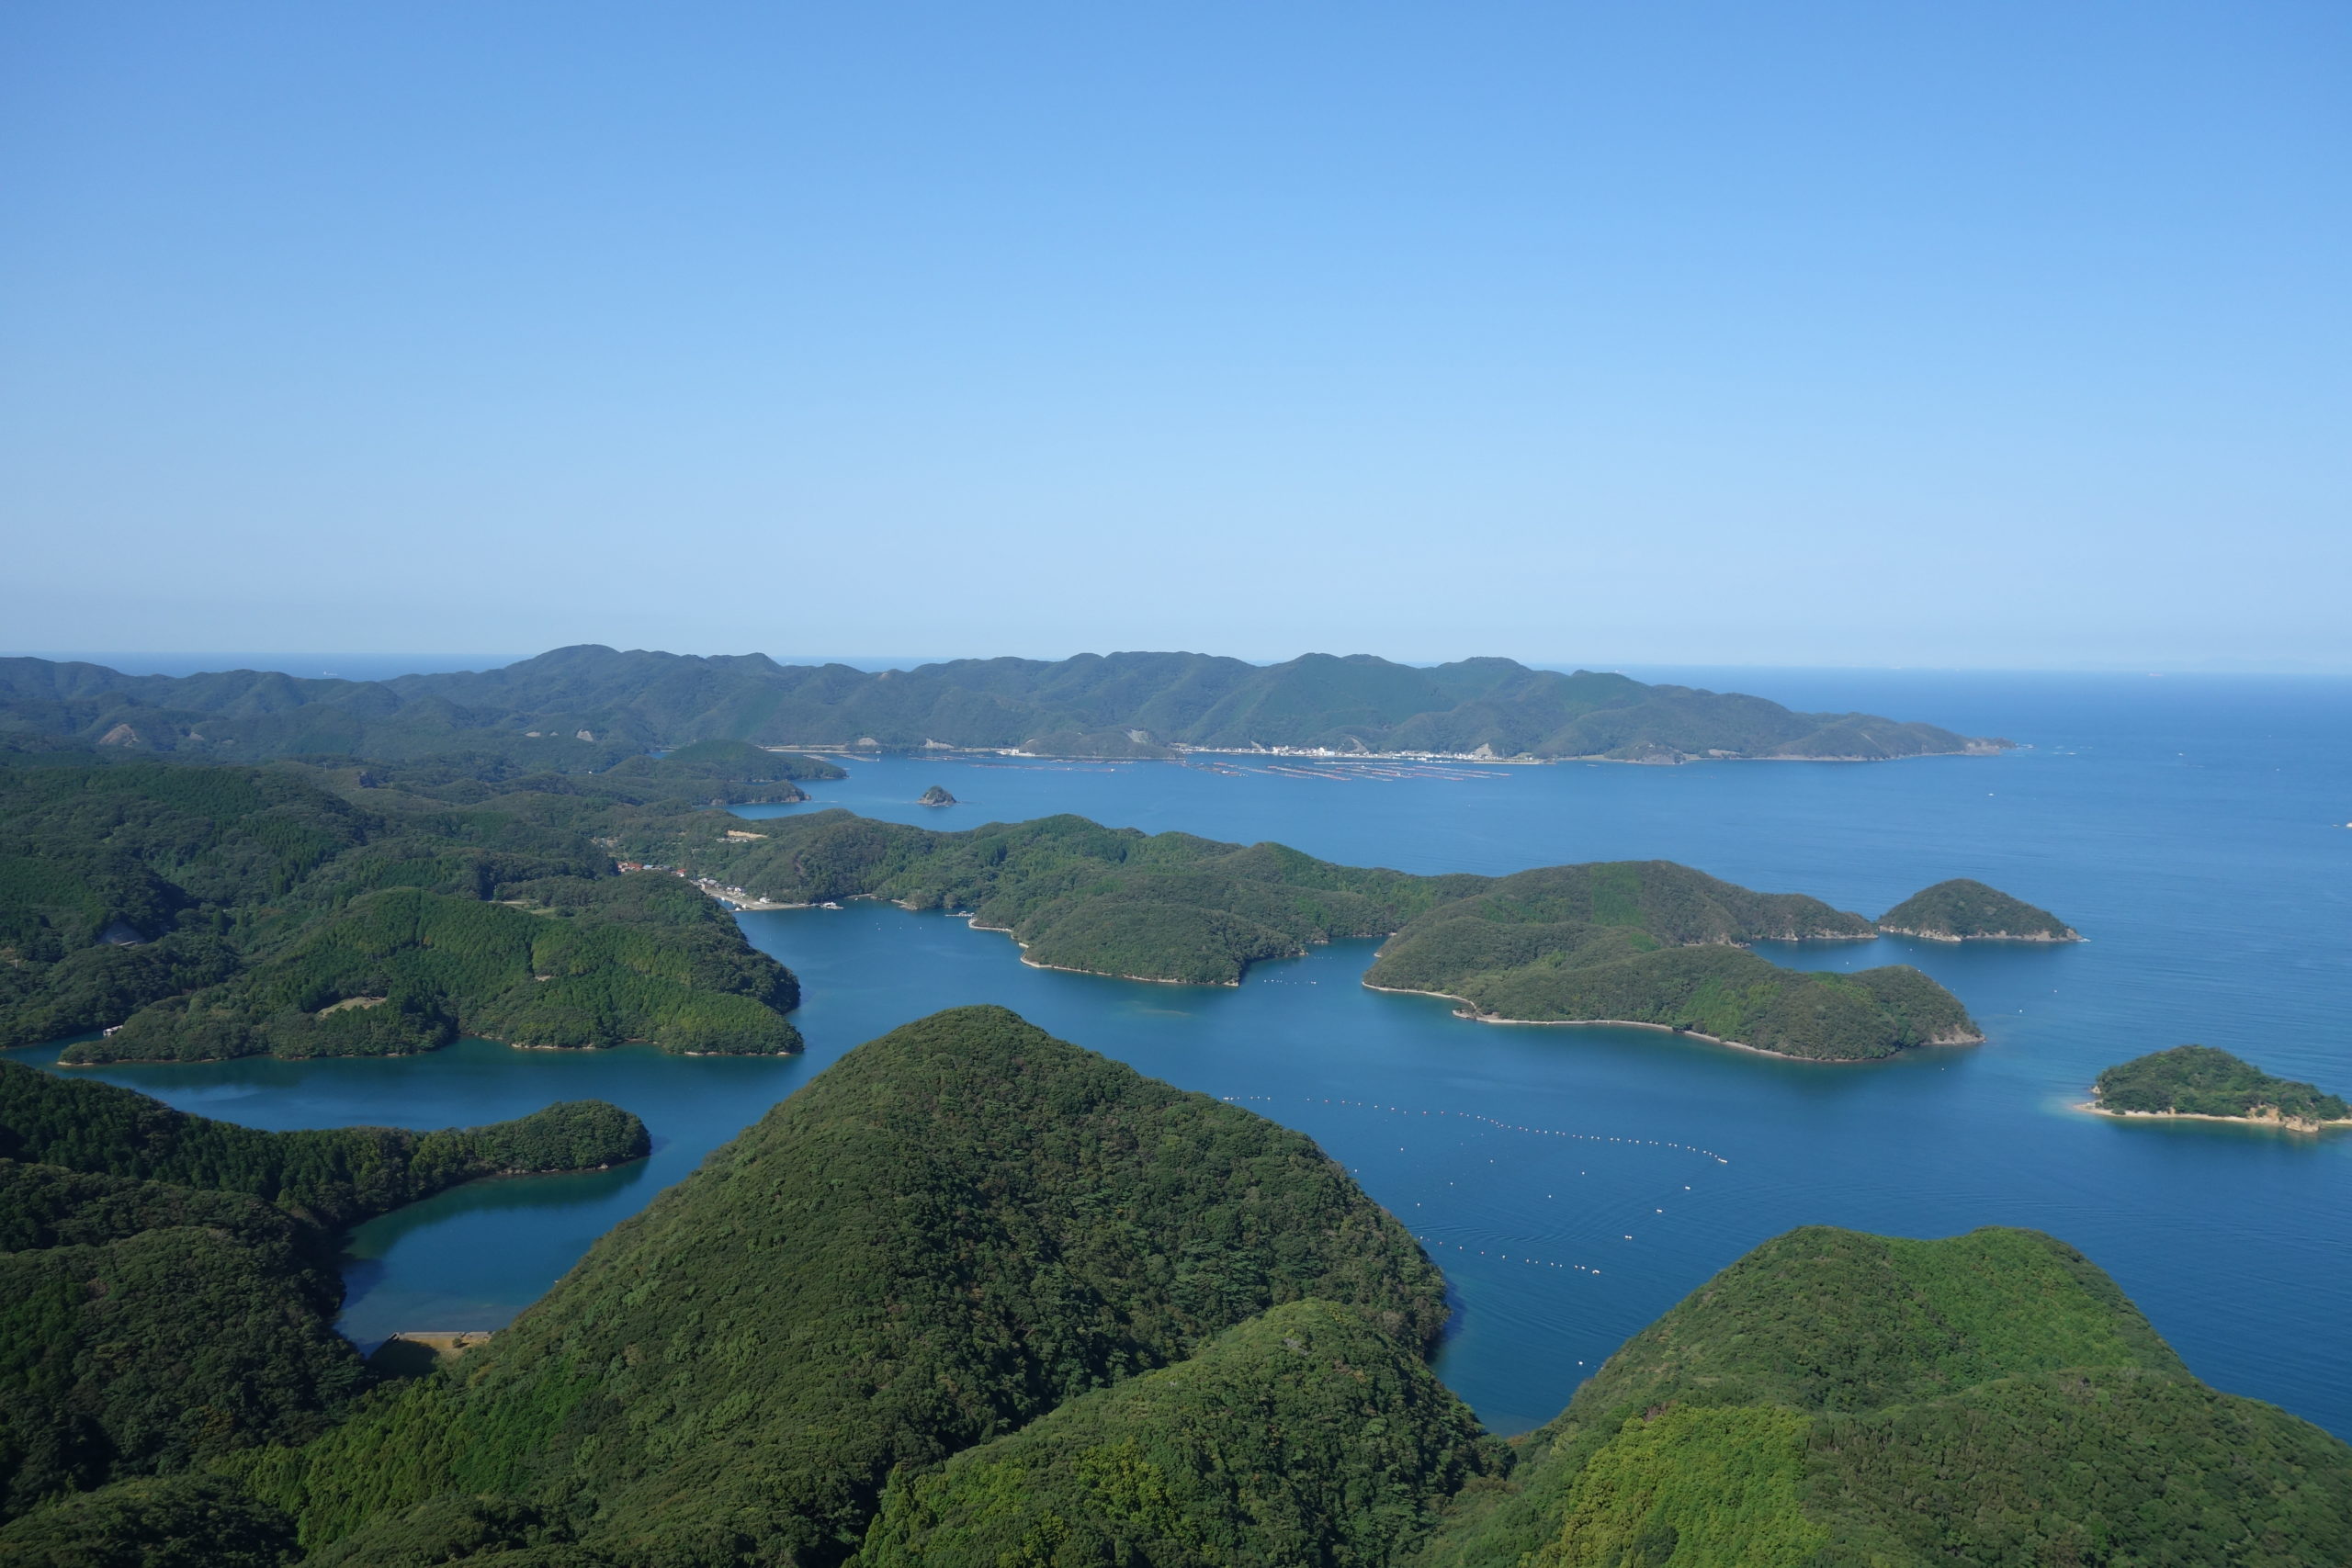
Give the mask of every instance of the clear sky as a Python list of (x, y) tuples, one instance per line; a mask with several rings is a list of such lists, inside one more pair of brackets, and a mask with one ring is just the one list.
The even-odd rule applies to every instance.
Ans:
[(2190, 667), (2214, 660), (2352, 667), (2352, 7), (2338, 0), (1430, 4), (846, 5), (17, 0), (0, 26), (0, 648), (427, 651), (603, 642), (693, 651), (1026, 653), (1179, 647), (1265, 658), (1315, 649), (1555, 661)]

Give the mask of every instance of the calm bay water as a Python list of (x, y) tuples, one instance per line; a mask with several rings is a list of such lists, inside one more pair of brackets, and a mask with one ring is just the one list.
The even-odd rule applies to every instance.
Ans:
[[(1238, 990), (1148, 986), (1026, 969), (1005, 937), (883, 906), (744, 915), (748, 935), (802, 976), (808, 1056), (786, 1062), (673, 1058), (644, 1047), (570, 1055), (467, 1042), (424, 1059), (110, 1069), (100, 1075), (204, 1113), (267, 1127), (480, 1122), (589, 1095), (638, 1110), (656, 1134), (651, 1161), (600, 1176), (476, 1184), (356, 1232), (345, 1328), (364, 1345), (397, 1328), (497, 1327), (548, 1288), (595, 1238), (851, 1045), (940, 1007), (990, 1000), (1170, 1082), (1237, 1100), (1313, 1135), (1426, 1241), (1459, 1290), (1461, 1313), (1440, 1370), (1494, 1427), (1510, 1432), (1547, 1419), (1613, 1347), (1747, 1247), (1790, 1226), (1815, 1222), (1931, 1236), (1988, 1223), (2039, 1226), (2076, 1244), (2115, 1276), (2202, 1377), (2352, 1434), (2352, 1136), (2303, 1138), (2206, 1124), (2119, 1124), (2071, 1111), (2101, 1066), (2188, 1039), (2228, 1047), (2285, 1075), (2352, 1088), (2352, 682), (2317, 679), (2149, 680), (1747, 671), (1712, 680), (1807, 706), (1893, 712), (2032, 743), (2009, 756), (1890, 764), (1491, 768), (1480, 779), (1230, 776), (1181, 767), (873, 760), (812, 794), (869, 815), (947, 827), (1073, 811), (1117, 825), (1285, 842), (1344, 863), (1493, 873), (1592, 858), (1674, 858), (1758, 888), (1808, 892), (1872, 915), (1928, 882), (1972, 874), (2055, 909), (2093, 940), (2058, 950), (1883, 942), (1768, 949), (1776, 961), (1819, 968), (1911, 961), (1952, 987), (1985, 1026), (1990, 1043), (1864, 1066), (1802, 1066), (1643, 1031), (1483, 1026), (1453, 1018), (1449, 1003), (1370, 993), (1357, 984), (1374, 944), (1343, 943), (1256, 971)], [(913, 804), (935, 782), (967, 804), (940, 811)]]

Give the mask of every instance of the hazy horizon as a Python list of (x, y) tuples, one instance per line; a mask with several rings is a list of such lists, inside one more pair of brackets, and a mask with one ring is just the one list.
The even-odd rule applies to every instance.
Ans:
[[(128, 651), (8, 650), (1, 658), (27, 657), (100, 665), (126, 674), (175, 676), (243, 670), (365, 681), (386, 680), (401, 676), (498, 669), (553, 650), (544, 649), (526, 653), (403, 653), (225, 650)], [(1486, 652), (1455, 657), (1510, 657), (1529, 668), (1569, 671), (1580, 669), (1625, 673), (1645, 681), (1674, 682), (1679, 672), (1826, 675), (2276, 676), (2352, 677), (2352, 667), (2291, 666), (2245, 667), (2222, 660), (2162, 670), (2119, 664), (2103, 667), (1770, 663), (1728, 660), (1562, 660)], [(1049, 662), (1087, 653), (1185, 651), (1233, 657), (1261, 666), (1281, 663), (1320, 649), (1272, 656), (1224, 655), (1216, 649), (1079, 649), (1060, 654), (947, 653), (915, 655), (773, 653), (763, 649), (642, 649), (706, 658), (760, 652), (786, 667), (837, 663), (864, 671), (905, 670), (958, 660), (1016, 657)], [(1454, 660), (1398, 659), (1369, 649), (1350, 649), (1346, 654), (1367, 653), (1411, 667), (1427, 667)]]
[(0, 524), (15, 643), (455, 650), (583, 642), (663, 648), (1371, 648), (1417, 662), (1477, 652), (1774, 667), (2352, 668), (2340, 589), (2352, 571), (2352, 9), (2325, 4), (1907, 7), (1805, 0), (1784, 6), (1182, 8), (704, 6), (684, 16), (604, 3), (32, 4), (0, 13), (0, 168), (13, 217), (0, 250)]

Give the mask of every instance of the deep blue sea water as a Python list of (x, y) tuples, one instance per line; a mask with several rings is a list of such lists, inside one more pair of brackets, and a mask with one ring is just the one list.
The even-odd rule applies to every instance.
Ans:
[[(1286, 843), (1349, 863), (1493, 873), (1592, 858), (1674, 858), (1755, 887), (1809, 892), (1870, 915), (1945, 876), (1974, 875), (2056, 910), (2092, 940), (2064, 949), (1883, 942), (1767, 949), (1776, 961), (1824, 968), (1911, 961), (1949, 985), (1984, 1024), (1990, 1043), (1859, 1067), (1800, 1065), (1639, 1030), (1479, 1026), (1438, 1001), (1364, 991), (1372, 943), (1343, 943), (1257, 971), (1237, 990), (1148, 986), (1028, 969), (1004, 937), (874, 904), (742, 916), (751, 938), (802, 976), (807, 1057), (786, 1062), (667, 1057), (646, 1047), (569, 1055), (468, 1042), (422, 1059), (110, 1069), (101, 1075), (202, 1112), (264, 1126), (478, 1122), (591, 1094), (639, 1110), (657, 1134), (651, 1161), (607, 1175), (477, 1184), (372, 1224), (355, 1235), (345, 1329), (364, 1344), (399, 1328), (497, 1327), (548, 1288), (597, 1236), (851, 1045), (942, 1006), (992, 1000), (1172, 1083), (1235, 1099), (1313, 1135), (1424, 1239), (1456, 1285), (1461, 1313), (1440, 1370), (1495, 1428), (1511, 1432), (1549, 1418), (1613, 1347), (1751, 1245), (1815, 1222), (1930, 1236), (1984, 1224), (2035, 1225), (2070, 1240), (2113, 1274), (2203, 1378), (2352, 1434), (2352, 1136), (2304, 1137), (2209, 1124), (2120, 1124), (2072, 1111), (2099, 1067), (2159, 1046), (2200, 1040), (2341, 1091), (2352, 1072), (2352, 682), (2320, 678), (2144, 678), (1754, 671), (1676, 674), (1812, 707), (1892, 712), (2029, 743), (2007, 756), (1867, 765), (1783, 763), (1450, 769), (1479, 778), (1229, 775), (1174, 766), (862, 761), (815, 802), (939, 827), (1075, 811), (1114, 824)], [(967, 803), (941, 811), (913, 804), (935, 782)]]

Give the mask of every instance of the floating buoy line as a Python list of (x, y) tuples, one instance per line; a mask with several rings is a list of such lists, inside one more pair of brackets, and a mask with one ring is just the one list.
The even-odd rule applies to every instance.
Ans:
[[(1407, 1116), (1450, 1117), (1457, 1121), (1477, 1122), (1499, 1130), (1630, 1147), (1651, 1147), (1676, 1150), (1693, 1154), (1726, 1166), (1732, 1162), (1712, 1150), (1671, 1140), (1608, 1135), (1525, 1125), (1475, 1112), (1442, 1110), (1420, 1110), (1344, 1099), (1302, 1096), (1295, 1102), (1364, 1109)], [(1288, 1103), (1266, 1095), (1227, 1095), (1219, 1098), (1227, 1102)]]
[[(1712, 1149), (1674, 1140), (1604, 1134), (1520, 1123), (1476, 1112), (1439, 1109), (1419, 1109), (1337, 1097), (1278, 1097), (1253, 1093), (1219, 1096), (1224, 1102), (1276, 1105), (1298, 1104), (1359, 1109), (1407, 1118), (1443, 1118), (1457, 1122), (1475, 1122), (1492, 1129), (1631, 1149), (1645, 1148), (1687, 1153), (1725, 1167), (1732, 1162)], [(1597, 1266), (1446, 1240), (1430, 1234), (1412, 1231), (1416, 1240), (1439, 1256), (1449, 1251), (1532, 1268), (1601, 1276), (1604, 1271)]]
[(1497, 1250), (1475, 1248), (1465, 1244), (1448, 1242), (1425, 1235), (1415, 1233), (1415, 1239), (1425, 1247), (1441, 1251), (1450, 1249), (1481, 1257), (1491, 1257), (1501, 1262), (1517, 1262), (1533, 1267), (1581, 1272), (1597, 1277), (1603, 1273), (1600, 1269), (1584, 1264), (1542, 1259), (1523, 1255), (1511, 1255)]

